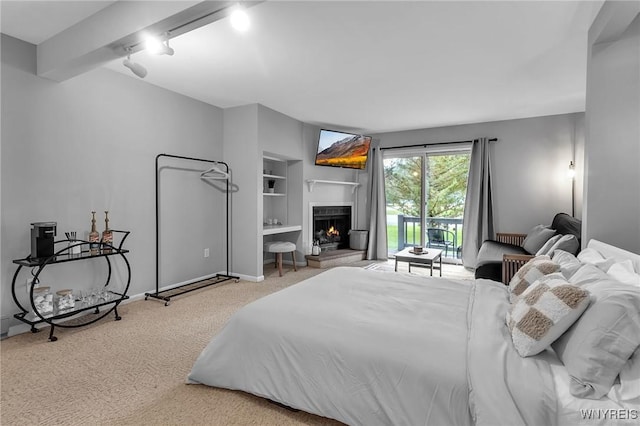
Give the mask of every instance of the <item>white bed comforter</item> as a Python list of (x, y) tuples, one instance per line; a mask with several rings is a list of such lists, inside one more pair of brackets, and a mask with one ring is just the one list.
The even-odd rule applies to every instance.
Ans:
[(386, 425), (553, 424), (555, 417), (554, 388), (548, 364), (535, 358), (520, 358), (511, 344), (504, 321), (508, 300), (504, 286), (490, 281), (456, 281), (342, 267), (332, 269), (298, 284), (253, 302), (238, 311), (200, 354), (188, 378), (188, 382), (244, 391), (299, 409), (354, 425)]

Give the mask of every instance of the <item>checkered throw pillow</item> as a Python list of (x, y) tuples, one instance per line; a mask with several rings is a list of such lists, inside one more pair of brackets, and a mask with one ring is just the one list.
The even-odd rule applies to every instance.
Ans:
[(511, 302), (514, 303), (526, 289), (533, 283), (544, 276), (559, 271), (560, 267), (557, 263), (553, 262), (550, 257), (546, 255), (534, 257), (519, 269), (514, 275), (510, 281), (509, 285)]
[(568, 283), (561, 273), (554, 273), (543, 277), (528, 287), (511, 307), (506, 316), (506, 322), (511, 333), (513, 343), (519, 354), (523, 357), (535, 355), (547, 348), (569, 328), (580, 316), (588, 306), (590, 302), (589, 292), (577, 286)]

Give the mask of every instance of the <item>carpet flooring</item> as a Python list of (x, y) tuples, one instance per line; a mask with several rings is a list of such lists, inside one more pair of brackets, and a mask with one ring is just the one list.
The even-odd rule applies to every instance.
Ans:
[[(139, 300), (120, 306), (121, 321), (113, 321), (113, 314), (90, 326), (74, 329), (56, 328), (57, 342), (48, 342), (48, 327), (37, 333), (24, 333), (0, 341), (0, 424), (6, 425), (341, 425), (335, 421), (300, 411), (294, 412), (249, 394), (199, 385), (186, 385), (185, 380), (196, 358), (209, 341), (224, 325), (232, 314), (247, 303), (322, 272), (323, 269), (299, 268), (297, 272), (287, 269), (283, 277), (278, 277), (277, 270), (265, 267), (265, 282), (231, 281), (173, 298), (169, 307), (155, 300)], [(373, 269), (386, 269), (385, 262), (374, 264)], [(353, 265), (363, 267), (372, 263), (364, 261)]]

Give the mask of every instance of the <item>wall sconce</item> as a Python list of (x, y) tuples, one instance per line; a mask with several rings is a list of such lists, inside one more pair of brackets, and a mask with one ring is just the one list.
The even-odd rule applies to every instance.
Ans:
[(127, 53), (128, 51), (127, 58), (123, 61), (123, 65), (128, 68), (137, 76), (141, 78), (144, 78), (147, 74), (147, 70), (141, 65), (130, 60), (131, 49), (127, 49)]
[(567, 170), (567, 176), (571, 181), (571, 192), (572, 214), (571, 212), (572, 217), (575, 217), (575, 175), (576, 175), (574, 162), (570, 161), (569, 167)]
[(567, 177), (570, 179), (574, 179), (575, 177), (575, 166), (573, 162), (574, 161), (570, 161), (569, 167), (567, 171)]

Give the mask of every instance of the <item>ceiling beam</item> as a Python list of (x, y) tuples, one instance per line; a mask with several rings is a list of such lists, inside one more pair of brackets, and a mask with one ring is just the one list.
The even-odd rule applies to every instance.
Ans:
[(590, 45), (605, 43), (609, 43), (618, 39), (640, 13), (640, 2), (634, 1), (606, 1), (603, 5), (601, 9), (589, 30), (589, 37)]

